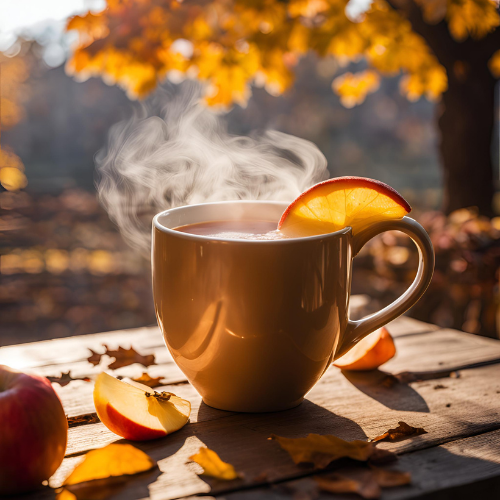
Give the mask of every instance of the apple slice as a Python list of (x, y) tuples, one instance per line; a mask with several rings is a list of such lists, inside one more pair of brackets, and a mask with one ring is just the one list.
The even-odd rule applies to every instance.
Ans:
[(362, 371), (375, 369), (391, 359), (396, 353), (396, 348), (392, 337), (386, 328), (382, 327), (369, 335), (360, 341), (349, 351), (332, 364), (344, 370)]
[(164, 392), (158, 393), (146, 386), (138, 383), (130, 384), (119, 380), (103, 372), (97, 378), (94, 390), (94, 402), (97, 414), (102, 422), (113, 432), (127, 439), (139, 441), (159, 438), (178, 430), (186, 424), (190, 416), (191, 406), (189, 401), (182, 399), (171, 393)]
[(337, 231), (350, 226), (354, 234), (376, 222), (392, 219), (399, 219), (411, 212), (411, 207), (401, 195), (391, 187), (379, 181), (360, 177), (337, 177), (317, 184), (300, 195), (287, 207), (278, 224), (278, 229), (288, 237), (299, 237), (325, 234)]

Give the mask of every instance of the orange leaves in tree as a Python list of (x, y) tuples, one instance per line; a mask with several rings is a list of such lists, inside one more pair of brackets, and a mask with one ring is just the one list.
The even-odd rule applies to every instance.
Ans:
[(469, 37), (476, 39), (481, 39), (500, 25), (500, 16), (497, 11), (498, 4), (491, 0), (449, 0), (446, 16), (449, 30), (455, 40), (462, 41)]
[(217, 479), (229, 481), (239, 478), (240, 476), (231, 464), (222, 461), (216, 452), (206, 447), (201, 447), (197, 453), (188, 458), (191, 460), (199, 464), (204, 470), (203, 475), (211, 476)]
[[(115, 83), (126, 89), (131, 97), (145, 97), (162, 79), (196, 78), (206, 83), (205, 99), (210, 106), (228, 107), (235, 103), (245, 105), (251, 94), (251, 85), (264, 86), (271, 94), (280, 94), (293, 84), (293, 69), (302, 55), (313, 49), (321, 56), (334, 56), (342, 65), (365, 57), (369, 68), (361, 73), (343, 75), (334, 80), (333, 89), (340, 94), (343, 105), (352, 106), (363, 102), (367, 94), (376, 90), (380, 76), (402, 74), (401, 91), (412, 101), (424, 95), (429, 99), (437, 99), (447, 88), (447, 75), (423, 38), (414, 32), (410, 23), (400, 12), (392, 8), (383, 0), (374, 1), (360, 19), (352, 20), (346, 14), (346, 0), (292, 0), (286, 3), (275, 0), (248, 2), (241, 0), (211, 0), (207, 2), (179, 2), (175, 0), (118, 0), (108, 3), (107, 9), (97, 14), (90, 13), (72, 18), (66, 27), (79, 33), (79, 43), (67, 65), (67, 71), (79, 78), (101, 75), (106, 82)], [(446, 18), (451, 33), (458, 40), (483, 37), (500, 23), (493, 0), (417, 0), (426, 21), (432, 24)]]
[(332, 83), (332, 87), (337, 94), (339, 94), (341, 103), (347, 108), (351, 108), (363, 102), (368, 94), (374, 92), (379, 88), (380, 78), (378, 74), (371, 70), (367, 70), (355, 74), (348, 72), (336, 78)]
[[(0, 131), (8, 129), (17, 124), (23, 117), (22, 101), (27, 97), (27, 87), (26, 83), (29, 73), (29, 69), (25, 60), (20, 56), (10, 58), (0, 55), (1, 76), (0, 79)], [(6, 189), (10, 191), (16, 191), (23, 188), (27, 185), (27, 181), (24, 171), (24, 167), (20, 158), (12, 151), (0, 148), (0, 184)]]

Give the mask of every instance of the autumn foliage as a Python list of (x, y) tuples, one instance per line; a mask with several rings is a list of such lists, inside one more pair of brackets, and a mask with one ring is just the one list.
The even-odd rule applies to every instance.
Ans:
[[(227, 107), (233, 103), (245, 104), (251, 94), (250, 85), (264, 86), (271, 94), (280, 94), (293, 83), (293, 68), (305, 53), (313, 49), (320, 57), (334, 56), (342, 65), (365, 58), (370, 69), (355, 74), (346, 73), (334, 79), (332, 86), (345, 106), (351, 107), (362, 102), (365, 96), (378, 88), (380, 76), (402, 73), (401, 90), (411, 101), (423, 95), (434, 100), (447, 88), (447, 75), (424, 39), (413, 31), (410, 22), (384, 0), (375, 0), (366, 12), (352, 20), (346, 12), (347, 0), (214, 0), (208, 1), (146, 0), (108, 0), (108, 8), (101, 12), (72, 17), (67, 29), (79, 31), (79, 42), (67, 66), (68, 72), (82, 78), (99, 75), (107, 82), (119, 84), (133, 97), (144, 97), (164, 78), (195, 77), (207, 83), (205, 98), (209, 104)], [(416, 0), (427, 23), (435, 24), (445, 20), (452, 37), (459, 42), (468, 38), (480, 39), (496, 28), (500, 22), (495, 2), (489, 0)], [(500, 51), (490, 61), (491, 71), (497, 75), (500, 71)]]
[[(29, 72), (28, 66), (25, 60), (21, 57), (8, 58), (0, 54), (0, 131), (9, 129), (18, 123), (23, 117), (23, 111), (22, 102), (26, 95), (27, 86), (26, 82)], [(27, 182), (22, 161), (14, 152), (8, 149), (4, 149), (0, 147), (0, 184), (7, 190), (15, 191), (25, 187)]]

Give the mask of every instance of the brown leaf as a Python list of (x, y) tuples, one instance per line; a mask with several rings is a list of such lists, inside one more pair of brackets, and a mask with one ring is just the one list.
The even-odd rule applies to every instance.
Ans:
[(147, 372), (143, 372), (141, 376), (136, 378), (132, 378), (133, 381), (140, 383), (149, 387), (152, 388), (164, 385), (166, 385), (161, 382), (162, 378), (163, 377), (152, 378)]
[(96, 423), (100, 422), (100, 420), (97, 415), (97, 413), (88, 413), (90, 414), (85, 414), (77, 416), (69, 417), (67, 417), (68, 425), (69, 428), (92, 423)]
[(310, 434), (306, 437), (302, 438), (288, 438), (272, 435), (271, 438), (277, 440), (281, 447), (288, 452), (295, 463), (313, 463), (315, 467), (321, 468), (325, 467), (335, 460), (346, 457), (361, 461), (367, 461), (374, 452), (375, 448), (373, 443), (357, 440), (349, 442), (332, 435), (326, 435)]
[(380, 435), (372, 439), (371, 442), (387, 441), (392, 442), (397, 442), (401, 441), (420, 435), (428, 433), (422, 428), (416, 428), (409, 425), (404, 422), (400, 421), (397, 428), (391, 429)]
[(386, 488), (406, 485), (411, 482), (411, 474), (407, 472), (383, 469), (373, 467), (370, 469), (362, 467), (348, 467), (340, 469), (331, 475), (314, 477), (320, 489), (332, 493), (355, 493), (366, 499), (376, 499), (380, 497), (381, 493), (381, 488)]
[(383, 465), (394, 462), (398, 460), (398, 458), (396, 454), (388, 450), (382, 449), (375, 447), (374, 452), (368, 460), (370, 464), (379, 465)]
[(111, 369), (116, 369), (136, 363), (141, 364), (146, 367), (155, 364), (155, 357), (153, 354), (144, 356), (140, 354), (132, 348), (126, 349), (120, 346), (115, 350), (111, 350), (105, 344), (104, 346), (106, 349), (105, 354), (116, 359), (107, 366)]
[(96, 366), (100, 363), (102, 356), (103, 355), (96, 352), (89, 348), (90, 352), (91, 352), (91, 356), (87, 358), (88, 362), (89, 362), (95, 366)]
[(370, 468), (374, 474), (376, 480), (380, 487), (385, 488), (400, 486), (410, 484), (411, 482), (411, 475), (409, 472), (405, 472), (396, 470), (383, 469), (375, 467)]
[(59, 377), (53, 376), (47, 376), (46, 378), (52, 383), (57, 383), (62, 387), (68, 385), (71, 381), (80, 380), (87, 382), (90, 382), (90, 378), (86, 377), (73, 377), (70, 375), (70, 371), (69, 370), (66, 374), (62, 372), (60, 376)]
[(369, 468), (344, 468), (340, 469), (331, 475), (325, 476), (317, 476), (314, 478), (321, 490), (336, 494), (347, 493), (355, 493), (365, 499), (378, 499), (381, 494), (381, 489), (373, 473)]

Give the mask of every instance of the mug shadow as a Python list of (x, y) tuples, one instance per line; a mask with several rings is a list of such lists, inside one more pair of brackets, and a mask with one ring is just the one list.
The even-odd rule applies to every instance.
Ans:
[(365, 372), (359, 371), (352, 371), (342, 370), (341, 372), (347, 380), (359, 390), (389, 408), (395, 410), (421, 412), (428, 413), (430, 410), (425, 400), (411, 386), (401, 382), (392, 375), (377, 369)]

